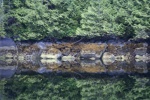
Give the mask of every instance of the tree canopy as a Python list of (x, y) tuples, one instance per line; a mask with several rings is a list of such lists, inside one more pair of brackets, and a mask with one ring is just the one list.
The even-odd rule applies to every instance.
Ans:
[[(1, 6), (0, 15), (0, 19), (1, 23), (0, 28), (1, 36), (7, 36), (15, 38), (17, 40), (27, 40), (31, 39), (38, 40), (48, 37), (53, 37), (57, 38), (68, 37), (85, 36), (89, 37), (104, 36), (110, 35), (119, 36), (127, 38), (149, 38), (150, 34), (150, 0), (119, 0), (121, 1), (115, 0), (4, 0), (3, 6)], [(4, 17), (5, 14), (5, 19)]]
[(5, 18), (4, 11), (3, 0), (1, 0), (0, 3), (0, 37), (4, 37), (6, 34), (5, 34), (4, 21), (4, 16)]

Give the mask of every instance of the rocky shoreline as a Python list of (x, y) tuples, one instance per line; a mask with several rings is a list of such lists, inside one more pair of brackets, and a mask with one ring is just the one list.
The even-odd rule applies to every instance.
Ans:
[[(148, 43), (136, 43), (120, 42), (100, 43), (102, 42), (92, 43), (86, 43), (78, 42), (80, 43), (68, 42), (53, 43), (49, 42), (38, 42), (30, 44), (28, 43), (23, 43), (15, 44), (12, 40), (6, 41), (8, 42), (12, 42), (6, 44), (6, 42), (1, 40), (0, 43), (0, 58), (1, 64), (0, 68), (5, 70), (6, 66), (13, 66), (17, 69), (21, 70), (26, 69), (32, 70), (40, 73), (51, 72), (53, 71), (56, 72), (60, 71), (65, 72), (71, 72), (92, 73), (131, 73), (133, 72), (144, 73), (148, 72), (149, 68), (150, 57), (149, 50), (150, 52), (150, 47)], [(18, 68), (16, 68), (17, 65)]]
[(112, 63), (115, 61), (130, 61), (128, 62), (135, 61), (140, 61), (149, 62), (150, 58), (150, 53), (149, 55), (150, 47), (147, 43), (116, 43), (112, 42), (112, 43), (76, 43), (78, 44), (70, 43), (57, 43), (41, 42), (37, 42), (39, 43), (29, 44), (18, 44), (15, 46), (8, 46), (0, 47), (1, 53), (1, 57), (5, 58), (6, 59), (28, 60), (33, 61), (37, 59), (57, 59), (62, 61), (77, 60), (85, 59), (96, 60), (102, 60), (107, 65), (108, 62)]

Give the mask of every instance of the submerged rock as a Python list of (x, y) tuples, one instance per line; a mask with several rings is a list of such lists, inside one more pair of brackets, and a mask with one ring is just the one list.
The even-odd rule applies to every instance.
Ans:
[(8, 38), (4, 38), (0, 39), (0, 58), (1, 60), (12, 59), (16, 59), (18, 51), (17, 50), (16, 44), (15, 43), (12, 39)]
[(139, 56), (144, 55), (147, 53), (147, 47), (138, 47), (140, 48), (136, 48), (134, 51), (134, 53), (137, 55), (141, 55)]

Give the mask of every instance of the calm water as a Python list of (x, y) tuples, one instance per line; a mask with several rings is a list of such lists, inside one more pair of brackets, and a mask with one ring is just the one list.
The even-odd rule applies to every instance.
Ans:
[(141, 62), (136, 62), (132, 63), (126, 62), (116, 62), (110, 65), (104, 66), (98, 61), (91, 61), (69, 62), (60, 62), (54, 61), (41, 64), (40, 62), (36, 63), (30, 62), (14, 62), (6, 63), (3, 61), (1, 61), (0, 74), (0, 100), (150, 100), (150, 80), (149, 63)]

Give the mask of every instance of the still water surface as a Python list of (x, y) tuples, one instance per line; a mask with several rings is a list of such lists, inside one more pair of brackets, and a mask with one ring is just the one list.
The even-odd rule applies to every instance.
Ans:
[[(44, 67), (38, 66), (31, 64), (23, 62), (22, 64), (18, 64), (17, 69), (9, 68), (15, 66), (15, 63), (11, 64), (11, 65), (3, 63), (6, 66), (4, 67), (1, 66), (0, 95), (0, 100), (150, 100), (150, 79), (149, 64), (142, 62), (134, 63), (134, 65), (121, 62), (122, 63), (117, 63), (107, 66), (102, 66), (94, 62), (86, 63), (82, 61), (79, 63), (68, 63), (62, 61), (61, 66), (56, 63), (50, 64), (46, 63)], [(38, 71), (44, 68), (47, 68), (43, 71)]]

